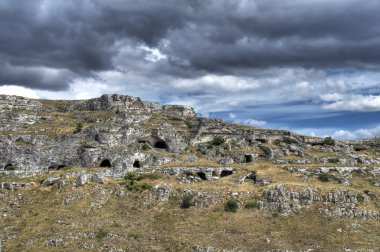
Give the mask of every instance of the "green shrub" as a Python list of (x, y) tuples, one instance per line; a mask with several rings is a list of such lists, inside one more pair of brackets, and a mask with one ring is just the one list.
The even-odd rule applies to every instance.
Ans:
[(149, 183), (145, 182), (140, 185), (139, 186), (143, 192), (145, 190), (150, 190), (152, 187)]
[(364, 203), (365, 200), (364, 196), (360, 195), (356, 195), (358, 196), (356, 197), (359, 204), (360, 202), (360, 204)]
[(195, 197), (191, 194), (186, 194), (182, 199), (181, 205), (180, 207), (184, 209), (190, 208), (190, 206), (191, 206), (193, 202), (193, 197)]
[(142, 176), (132, 171), (129, 172), (128, 171), (124, 178), (127, 180), (134, 181), (138, 181), (142, 179)]
[(329, 136), (330, 137), (325, 137), (323, 141), (324, 144), (334, 146), (335, 144), (335, 140)]
[(331, 158), (329, 158), (328, 161), (330, 163), (338, 163), (339, 159), (335, 157)]
[(257, 204), (256, 200), (253, 200), (246, 202), (245, 207), (247, 209), (253, 209), (257, 208)]
[(144, 175), (140, 175), (134, 172), (128, 172), (124, 177), (128, 182), (126, 185), (126, 189), (130, 191), (135, 191), (139, 192), (147, 190), (150, 190), (152, 187), (149, 183), (145, 182), (141, 184), (137, 182), (143, 179)]
[(101, 239), (101, 238), (105, 238), (108, 234), (108, 232), (104, 231), (106, 230), (100, 229), (96, 232), (95, 236), (96, 234), (96, 238)]
[(135, 239), (139, 239), (141, 236), (141, 234), (137, 232), (129, 232), (128, 235), (128, 237)]
[(75, 131), (74, 132), (75, 134), (81, 132), (84, 126), (84, 122), (77, 122)]
[(279, 217), (279, 213), (277, 212), (273, 212), (272, 215), (272, 217), (276, 218)]
[(223, 137), (219, 136), (215, 136), (211, 142), (210, 143), (211, 145), (218, 146), (224, 143), (225, 141)]
[(291, 144), (296, 143), (298, 142), (296, 140), (289, 137), (284, 136), (283, 138), (283, 142), (287, 144)]
[(224, 210), (226, 212), (236, 213), (238, 208), (238, 203), (235, 199), (231, 199), (229, 200), (225, 203)]
[(325, 173), (321, 173), (320, 175), (319, 173), (318, 179), (323, 182), (328, 182), (329, 180), (329, 174)]
[(119, 228), (123, 226), (119, 223), (114, 221), (113, 220), (112, 227), (116, 227)]
[(147, 145), (147, 144), (143, 144), (142, 146), (142, 150), (147, 150), (151, 148)]

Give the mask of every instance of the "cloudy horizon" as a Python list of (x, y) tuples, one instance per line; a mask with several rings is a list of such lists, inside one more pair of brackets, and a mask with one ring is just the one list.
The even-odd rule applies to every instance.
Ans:
[(180, 104), (193, 106), (200, 115), (219, 118), (232, 122), (260, 127), (291, 130), (305, 135), (330, 136), (339, 139), (368, 138), (380, 135), (380, 14), (380, 0), (361, 1), (355, 0), (320, 1), (294, 0), (275, 1), (271, 0), (238, 1), (216, 0), (207, 2), (198, 0), (188, 1), (169, 0), (157, 1), (88, 0), (84, 1), (64, 0), (50, 1), (0, 0), (0, 93), (50, 99), (84, 99), (97, 97), (106, 93), (115, 93), (141, 97), (145, 100), (169, 104)]

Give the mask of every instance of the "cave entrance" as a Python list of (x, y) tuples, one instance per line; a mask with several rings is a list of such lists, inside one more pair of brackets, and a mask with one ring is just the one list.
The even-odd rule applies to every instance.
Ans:
[(198, 172), (197, 175), (203, 180), (207, 180), (206, 175), (204, 172)]
[(57, 166), (58, 171), (60, 169), (62, 169), (68, 166), (62, 164), (60, 165)]
[(133, 164), (133, 167), (136, 168), (140, 168), (141, 166), (141, 164), (139, 160), (135, 160)]
[(100, 163), (100, 167), (112, 167), (111, 163), (109, 159), (105, 159)]
[(225, 170), (224, 169), (221, 173), (220, 177), (225, 177), (233, 174), (233, 171)]
[(154, 148), (163, 149), (167, 149), (168, 147), (166, 142), (162, 140), (158, 140), (160, 141), (156, 141), (154, 144)]
[(244, 157), (245, 161), (245, 163), (249, 163), (253, 162), (253, 156), (248, 154), (249, 155), (245, 155)]

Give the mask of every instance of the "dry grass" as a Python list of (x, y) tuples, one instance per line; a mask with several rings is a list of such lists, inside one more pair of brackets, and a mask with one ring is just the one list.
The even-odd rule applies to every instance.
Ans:
[[(179, 209), (180, 199), (173, 198), (167, 203), (157, 206), (149, 204), (144, 206), (142, 199), (146, 193), (130, 193), (121, 198), (112, 194), (107, 203), (97, 210), (85, 212), (93, 202), (97, 200), (100, 190), (108, 192), (112, 190), (126, 190), (119, 186), (119, 181), (101, 186), (90, 184), (82, 188), (70, 188), (44, 187), (38, 186), (31, 188), (22, 189), (16, 192), (6, 192), (6, 197), (14, 197), (18, 194), (22, 195), (21, 208), (14, 209), (16, 215), (0, 219), (0, 230), (7, 230), (2, 235), (17, 234), (16, 238), (8, 240), (4, 243), (5, 251), (52, 251), (56, 248), (44, 245), (44, 240), (62, 237), (72, 237), (63, 239), (69, 243), (58, 251), (76, 251), (80, 242), (90, 243), (99, 246), (106, 245), (131, 251), (189, 251), (192, 246), (198, 245), (232, 249), (237, 248), (249, 251), (260, 251), (270, 249), (290, 249), (297, 250), (314, 249), (324, 251), (340, 251), (345, 246), (353, 249), (374, 248), (380, 244), (380, 238), (376, 230), (380, 230), (380, 222), (372, 220), (352, 220), (345, 218), (339, 218), (333, 219), (322, 217), (317, 213), (316, 207), (300, 213), (286, 217), (273, 217), (271, 213), (265, 211), (251, 210), (240, 208), (236, 214), (224, 213), (222, 203), (206, 208)], [(212, 190), (231, 189), (217, 186), (220, 181), (215, 181), (210, 183), (199, 183), (196, 188), (203, 191), (203, 184)], [(94, 236), (100, 229), (109, 234), (113, 234), (114, 238), (107, 236), (103, 238), (92, 237), (84, 234), (89, 233)], [(68, 205), (61, 205), (63, 199), (79, 195), (84, 195)], [(355, 222), (360, 224), (361, 228), (354, 228), (350, 225)], [(32, 244), (25, 244), (31, 238), (36, 239)], [(4, 206), (4, 196), (0, 202)], [(342, 228), (342, 232), (336, 231)], [(189, 189), (194, 186), (188, 185)]]

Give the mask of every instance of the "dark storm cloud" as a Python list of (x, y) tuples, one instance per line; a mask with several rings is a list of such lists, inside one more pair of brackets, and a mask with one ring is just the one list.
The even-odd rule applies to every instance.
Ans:
[[(180, 1), (176, 0), (150, 1), (93, 0), (83, 1), (30, 1), (0, 0), (0, 80), (0, 84), (17, 84), (34, 88), (57, 90), (67, 89), (70, 79), (92, 76), (102, 70), (122, 69), (128, 71), (124, 66), (116, 65), (114, 59), (119, 53), (124, 43), (130, 43), (137, 48), (142, 44), (152, 47), (157, 47), (167, 55), (167, 61), (157, 62), (147, 75), (194, 76), (209, 73), (249, 74), (254, 69), (285, 67), (315, 68), (319, 69), (338, 68), (378, 69), (380, 61), (380, 2), (375, 0), (361, 1), (273, 1), (269, 0), (247, 1)], [(140, 64), (145, 58), (129, 60)]]

